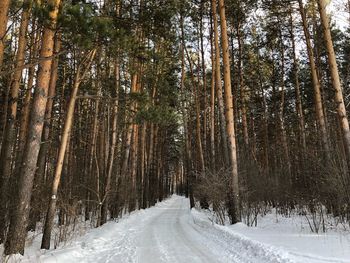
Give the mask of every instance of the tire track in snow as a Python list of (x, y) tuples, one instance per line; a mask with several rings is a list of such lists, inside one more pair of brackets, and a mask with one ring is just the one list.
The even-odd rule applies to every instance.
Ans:
[[(197, 216), (195, 211), (191, 212), (189, 208), (189, 201), (183, 197), (175, 196), (149, 209), (138, 211), (125, 218), (119, 223), (110, 222), (100, 228), (93, 230), (85, 236), (81, 237), (80, 241), (76, 242), (75, 246), (64, 248), (51, 252), (52, 255), (44, 255), (39, 262), (86, 263), (177, 263), (278, 263), (288, 263), (293, 262), (280, 251), (226, 230), (218, 226), (213, 225)], [(53, 260), (54, 258), (63, 260)]]

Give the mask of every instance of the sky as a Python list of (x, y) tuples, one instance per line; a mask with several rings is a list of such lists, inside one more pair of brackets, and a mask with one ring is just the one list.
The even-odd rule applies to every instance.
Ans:
[(349, 20), (350, 16), (348, 6), (347, 6), (349, 2), (348, 0), (330, 0), (329, 8), (329, 12), (331, 12), (333, 18), (339, 28), (343, 30), (348, 27), (350, 22)]

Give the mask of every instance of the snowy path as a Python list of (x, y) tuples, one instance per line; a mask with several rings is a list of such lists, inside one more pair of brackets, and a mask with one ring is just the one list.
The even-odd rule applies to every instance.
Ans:
[(292, 262), (287, 255), (259, 244), (255, 244), (226, 232), (204, 220), (191, 216), (188, 200), (182, 197), (175, 196), (152, 208), (132, 214), (129, 218), (118, 223), (111, 222), (102, 228), (93, 230), (79, 240), (75, 241), (75, 245), (52, 251), (40, 256), (40, 262), (91, 262), (96, 263), (123, 262), (158, 263), (158, 262), (185, 263), (207, 262), (211, 263), (220, 262)]
[[(183, 197), (174, 196), (151, 208), (134, 212), (117, 222), (109, 222), (102, 227), (90, 230), (84, 235), (75, 239), (55, 250), (45, 251), (40, 249), (40, 234), (28, 248), (27, 246), (25, 256), (10, 262), (41, 263), (127, 263), (131, 262), (140, 263), (214, 263), (218, 262), (231, 263), (287, 263), (291, 262), (302, 263), (349, 262), (350, 248), (350, 237), (346, 235), (332, 235), (322, 236), (297, 234), (296, 230), (288, 231), (289, 223), (280, 225), (273, 223), (272, 228), (249, 228), (242, 224), (231, 226), (223, 226), (213, 225), (208, 218), (208, 214), (195, 210), (189, 211), (189, 200)], [(269, 223), (274, 221), (267, 218)]]

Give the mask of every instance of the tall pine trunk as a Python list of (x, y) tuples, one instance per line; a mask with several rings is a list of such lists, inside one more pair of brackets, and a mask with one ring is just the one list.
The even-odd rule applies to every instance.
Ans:
[[(33, 192), (31, 203), (33, 202), (35, 204), (40, 195), (39, 187), (44, 182), (46, 166), (47, 156), (50, 146), (49, 138), (50, 134), (51, 118), (52, 114), (54, 95), (55, 97), (56, 84), (58, 76), (58, 58), (54, 58), (51, 68), (51, 74), (49, 87), (48, 94), (48, 99), (45, 112), (45, 117), (43, 130), (42, 135), (42, 141), (38, 157), (36, 174), (34, 179)], [(40, 212), (35, 209), (31, 207), (29, 219), (28, 230), (35, 230), (36, 223), (40, 218)], [(57, 54), (60, 48), (60, 36), (56, 35), (54, 51)]]
[(225, 106), (226, 112), (226, 127), (230, 150), (231, 174), (229, 197), (229, 211), (228, 211), (230, 218), (232, 224), (236, 223), (240, 221), (240, 206), (239, 189), (238, 170), (237, 161), (236, 142), (234, 120), (234, 113), (232, 92), (231, 83), (231, 74), (229, 53), (229, 49), (227, 31), (225, 8), (224, 0), (219, 0), (221, 35), (223, 53), (224, 75)]
[(337, 63), (335, 54), (333, 44), (328, 17), (326, 13), (326, 8), (327, 2), (324, 0), (317, 0), (324, 36), (324, 39), (328, 55), (328, 62), (330, 70), (332, 83), (333, 87), (335, 91), (335, 101), (337, 105), (337, 112), (342, 132), (343, 138), (343, 142), (345, 150), (348, 169), (350, 172), (350, 132), (348, 119), (345, 105), (344, 101), (343, 94)]
[(299, 10), (301, 15), (303, 28), (307, 47), (308, 56), (309, 60), (314, 92), (315, 107), (316, 113), (316, 117), (321, 138), (322, 145), (325, 155), (324, 153), (327, 163), (330, 159), (330, 150), (327, 131), (322, 101), (320, 80), (319, 79), (315, 62), (315, 58), (311, 43), (311, 39), (307, 23), (306, 16), (302, 0), (298, 0), (299, 6)]
[[(24, 150), (23, 158), (21, 162), (20, 175), (18, 187), (16, 205), (16, 210), (11, 218), (9, 232), (5, 247), (5, 253), (6, 255), (19, 253), (23, 255), (26, 235), (32, 190), (38, 155), (40, 148), (48, 92), (52, 60), (47, 59), (40, 62), (39, 70), (38, 74), (30, 120), (28, 136)], [(51, 57), (53, 54), (55, 29), (60, 0), (49, 0), (48, 5), (50, 8), (49, 16), (50, 20), (50, 24), (45, 27), (42, 40), (42, 45), (40, 55), (41, 58)]]
[(217, 11), (217, 5), (216, 0), (212, 0), (212, 12), (214, 28), (214, 34), (215, 56), (215, 79), (216, 89), (218, 101), (219, 110), (220, 124), (221, 138), (223, 149), (224, 161), (225, 165), (230, 166), (229, 154), (228, 143), (227, 133), (225, 129), (225, 125), (226, 121), (225, 118), (225, 114), (223, 94), (221, 77), (220, 60), (219, 36), (218, 30)]

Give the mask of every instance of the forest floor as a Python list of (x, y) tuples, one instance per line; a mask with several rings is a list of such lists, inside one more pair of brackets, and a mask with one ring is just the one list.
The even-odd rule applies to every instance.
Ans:
[(207, 262), (211, 263), (220, 262), (254, 262), (258, 263), (271, 262), (350, 262), (350, 233), (333, 231), (326, 234), (313, 234), (300, 223), (299, 219), (283, 218), (272, 214), (265, 216), (264, 220), (260, 220), (258, 227), (251, 228), (241, 224), (230, 226), (220, 226), (212, 222), (208, 213), (189, 208), (189, 200), (183, 197), (173, 196), (151, 208), (134, 212), (117, 222), (110, 222), (103, 226), (89, 231), (84, 235), (67, 244), (62, 246), (55, 250), (46, 251), (39, 251), (38, 246), (39, 242), (34, 241), (26, 250), (25, 256), (13, 258), (8, 262), (43, 262), (82, 263), (133, 262), (148, 263), (167, 262), (192, 263)]

